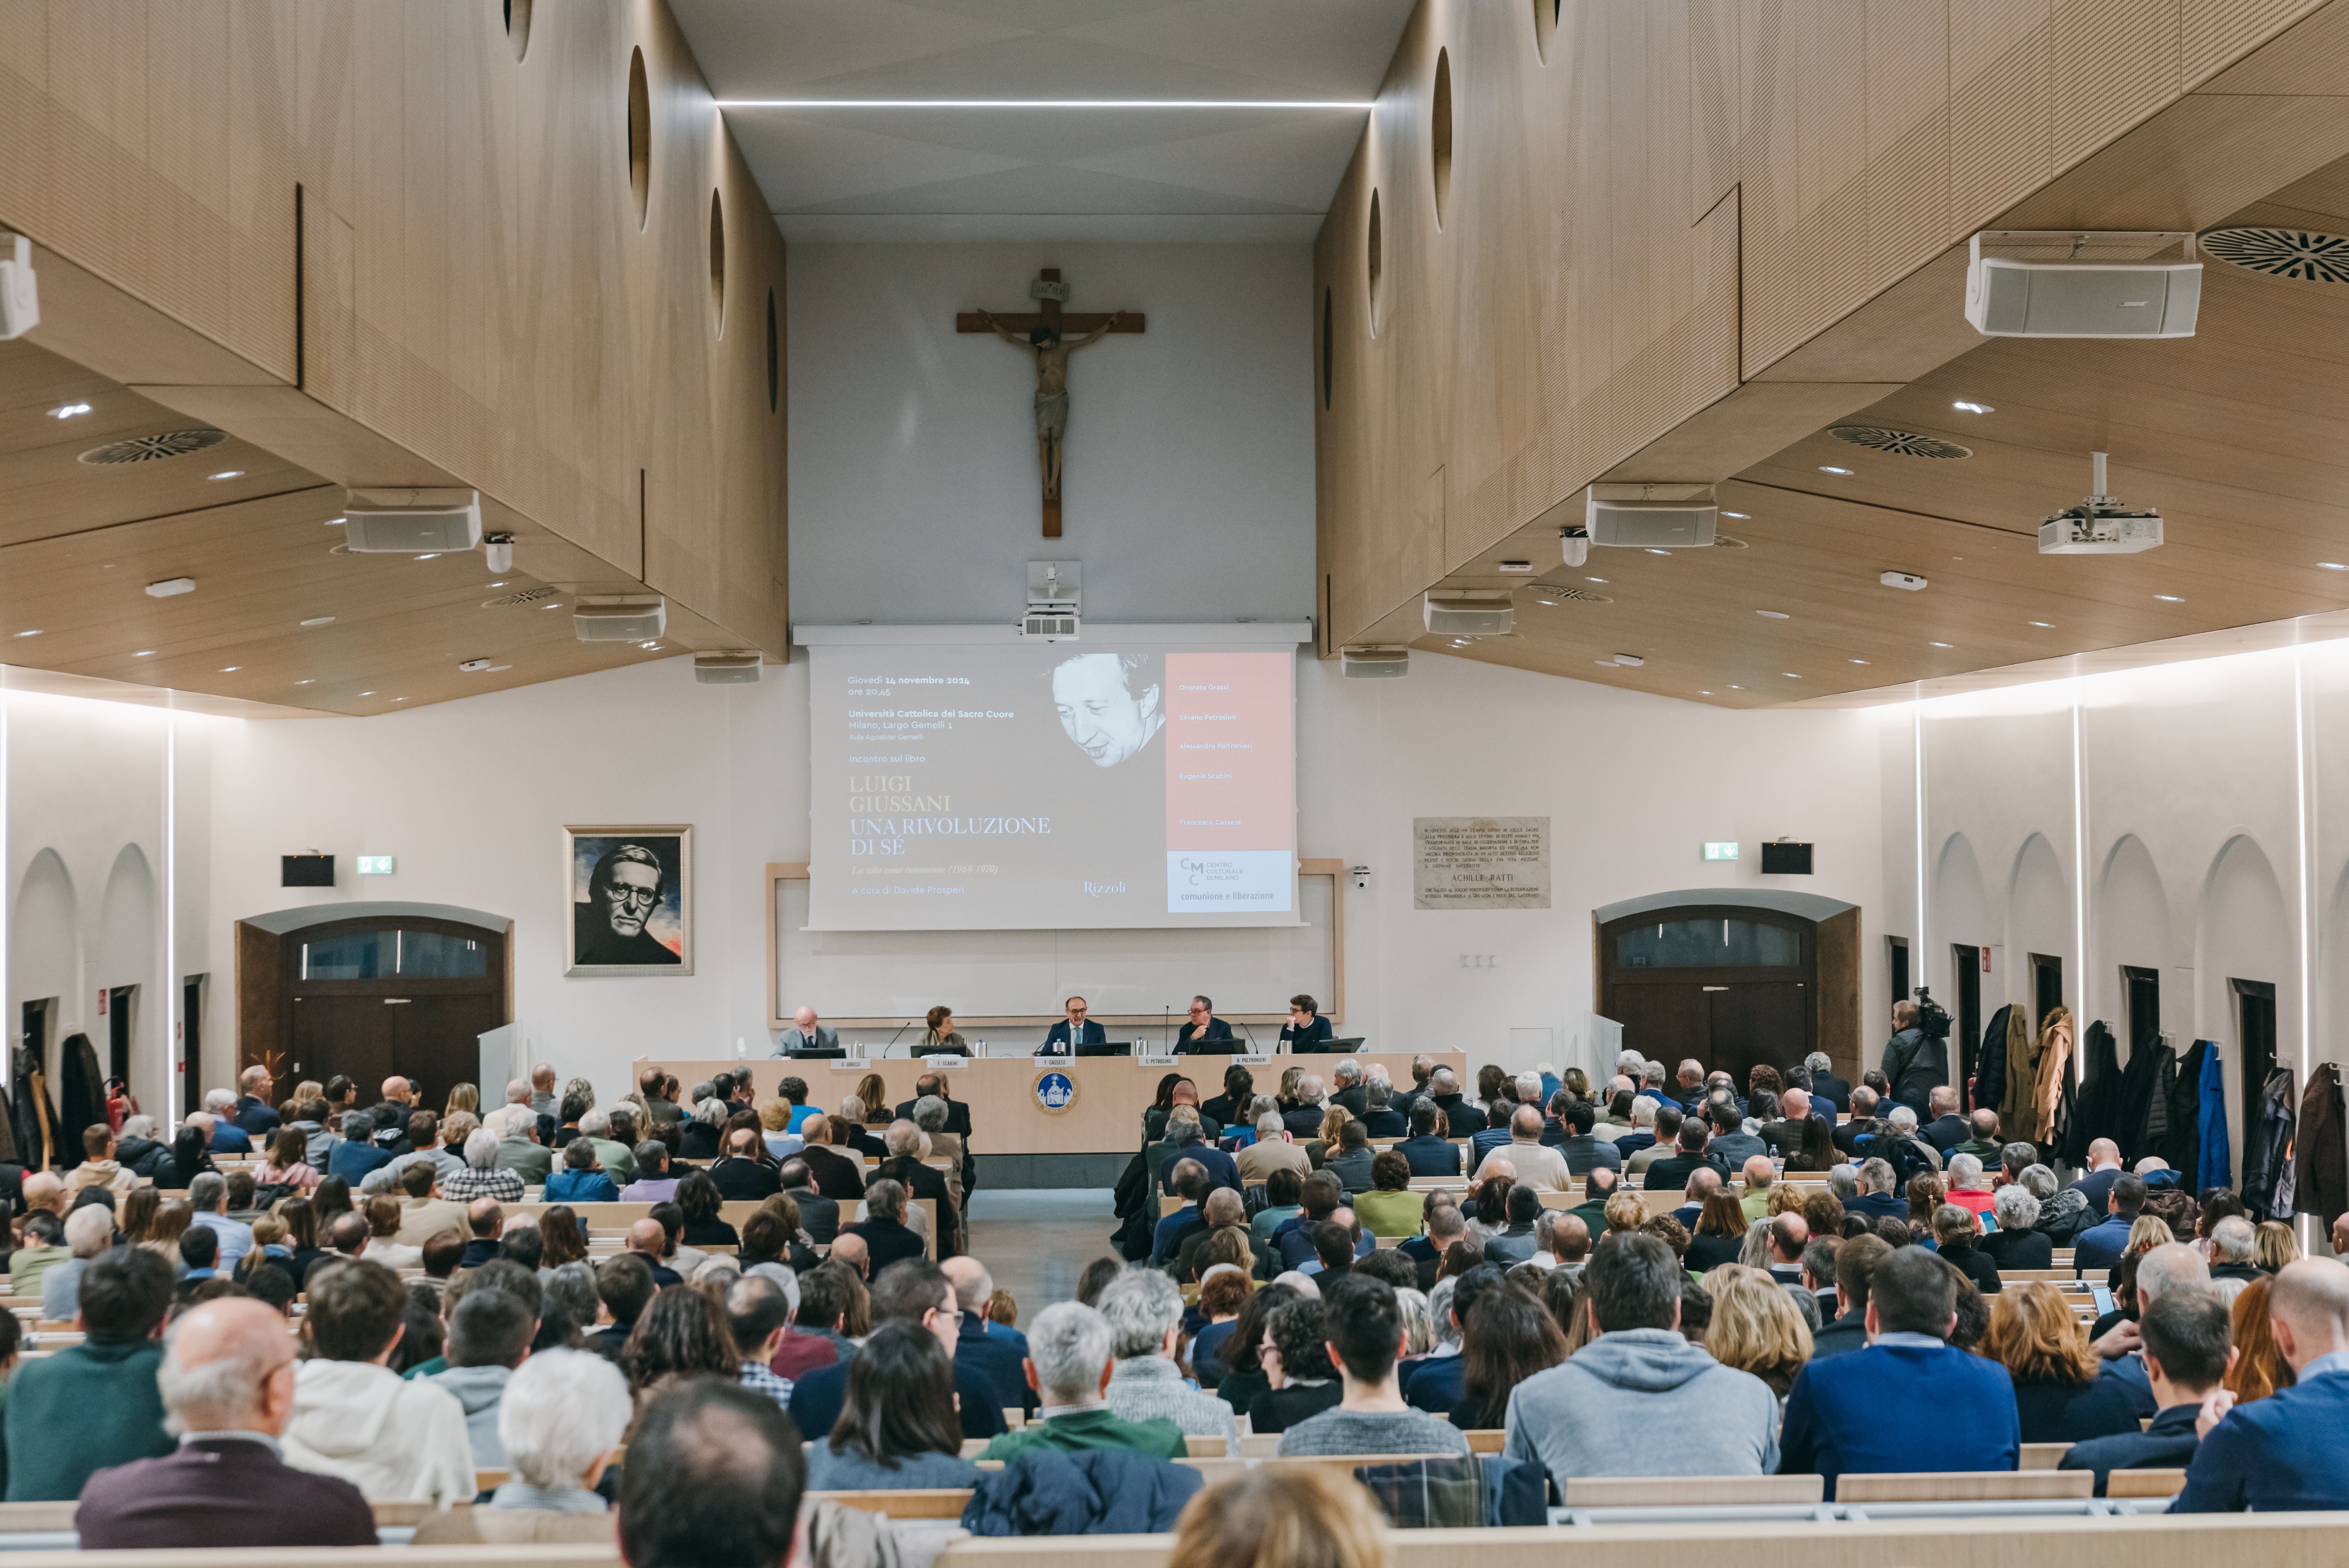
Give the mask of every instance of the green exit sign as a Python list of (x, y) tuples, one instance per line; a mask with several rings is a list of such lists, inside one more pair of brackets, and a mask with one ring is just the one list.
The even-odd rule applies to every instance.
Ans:
[[(1734, 861), (1739, 860), (1739, 845), (1738, 841), (1716, 842), (1708, 841), (1703, 844), (1703, 859), (1708, 861)], [(366, 857), (361, 857), (362, 872), (367, 864)]]
[(395, 858), (388, 855), (376, 856), (361, 855), (357, 858), (357, 875), (389, 875), (394, 873), (396, 867)]

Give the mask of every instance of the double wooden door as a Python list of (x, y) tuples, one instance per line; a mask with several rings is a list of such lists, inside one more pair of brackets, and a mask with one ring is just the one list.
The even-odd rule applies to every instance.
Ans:
[(1816, 934), (1811, 923), (1773, 911), (1738, 906), (1693, 906), (1634, 916), (1609, 924), (1600, 934), (1602, 1012), (1623, 1025), (1625, 1046), (1672, 1068), (1688, 1057), (1733, 1075), (1742, 1088), (1754, 1064), (1782, 1068), (1801, 1062), (1817, 1040)]
[(286, 1048), (279, 1077), (322, 1081), (345, 1074), (358, 1085), (361, 1104), (373, 1103), (383, 1079), (395, 1074), (414, 1081), (424, 1105), (440, 1107), (453, 1084), (479, 1080), (479, 1036), (506, 1023), (503, 935), (451, 923), (404, 917), (395, 922), (357, 921), (302, 930), (285, 937)]

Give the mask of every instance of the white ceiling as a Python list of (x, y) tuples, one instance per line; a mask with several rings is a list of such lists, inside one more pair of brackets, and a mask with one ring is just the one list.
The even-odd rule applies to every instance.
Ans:
[[(1365, 111), (1343, 109), (1016, 109), (730, 108), (727, 119), (788, 239), (817, 242), (956, 240), (1310, 242), (1366, 121)], [(1319, 101), (1365, 102), (1375, 97), (1413, 0), (671, 0), (703, 70), (719, 98)]]

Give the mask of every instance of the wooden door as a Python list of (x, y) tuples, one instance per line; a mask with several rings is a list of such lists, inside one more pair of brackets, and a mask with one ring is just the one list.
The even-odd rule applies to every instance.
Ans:
[(291, 1083), (311, 1078), (323, 1084), (337, 1075), (348, 1076), (359, 1088), (362, 1103), (372, 1104), (381, 1080), (395, 1070), (392, 1015), (398, 1010), (378, 995), (314, 992), (293, 997), (294, 1027), (286, 1072)]
[(412, 1080), (423, 1104), (436, 1108), (445, 1105), (450, 1089), (458, 1082), (477, 1082), (481, 1059), (478, 1036), (501, 1026), (497, 998), (479, 992), (416, 995), (382, 1010), (391, 1016), (391, 1070)]
[(1780, 1068), (1800, 1063), (1810, 1050), (1814, 1006), (1806, 981), (1743, 982), (1705, 987), (1710, 1027), (1709, 1049), (1693, 1053), (1712, 1069), (1729, 1072), (1740, 1086), (1746, 1084), (1751, 1067), (1766, 1064)]
[(508, 1022), (502, 934), (441, 920), (398, 916), (332, 923), (287, 934), (277, 969), (283, 977), (289, 1047), (282, 1074), (324, 1082), (341, 1073), (358, 1085), (362, 1103), (372, 1103), (384, 1079), (395, 1074), (413, 1079), (423, 1103), (440, 1106), (454, 1084), (477, 1079), (480, 1061), (477, 1036)]
[(1609, 1016), (1624, 1025), (1624, 1047), (1671, 1065), (1691, 1056), (1708, 1057), (1712, 1033), (1710, 1000), (1702, 985), (1693, 983), (1626, 985), (1618, 990)]
[(1602, 1011), (1624, 1026), (1624, 1045), (1671, 1068), (1686, 1057), (1731, 1073), (1743, 1085), (1751, 1067), (1763, 1062), (1780, 1068), (1800, 1063), (1816, 1041), (1816, 944), (1815, 925), (1795, 915), (1745, 906), (1689, 906), (1611, 922), (1600, 934)]

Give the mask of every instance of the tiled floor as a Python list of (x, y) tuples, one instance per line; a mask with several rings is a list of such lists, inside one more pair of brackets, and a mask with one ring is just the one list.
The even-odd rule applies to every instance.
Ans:
[(1114, 1223), (1110, 1189), (1038, 1189), (991, 1191), (983, 1188), (972, 1195), (969, 1214), (970, 1251), (986, 1264), (999, 1288), (1009, 1291), (1019, 1304), (1020, 1322), (1029, 1322), (1046, 1305), (1074, 1297), (1078, 1277), (1094, 1258), (1114, 1255), (1109, 1241)]

